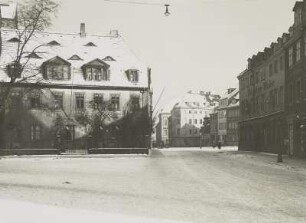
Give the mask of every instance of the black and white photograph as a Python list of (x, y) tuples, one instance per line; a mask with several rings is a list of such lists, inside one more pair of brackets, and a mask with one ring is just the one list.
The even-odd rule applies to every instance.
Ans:
[(0, 0), (0, 223), (240, 223), (306, 223), (306, 0)]

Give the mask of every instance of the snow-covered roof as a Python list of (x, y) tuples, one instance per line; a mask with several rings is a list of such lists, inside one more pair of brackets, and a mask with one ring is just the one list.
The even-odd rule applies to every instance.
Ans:
[[(30, 59), (23, 74), (26, 77), (33, 75), (33, 71), (39, 73), (35, 78), (29, 79), (26, 82), (35, 83), (38, 81), (42, 84), (48, 84), (67, 85), (71, 84), (75, 85), (129, 87), (139, 87), (143, 88), (147, 87), (147, 66), (141, 62), (127, 46), (125, 42), (121, 36), (111, 36), (113, 35), (104, 36), (86, 35), (86, 37), (82, 37), (78, 34), (69, 34), (42, 32), (37, 32), (29, 42), (26, 47), (25, 52), (27, 52), (21, 62), (25, 62), (28, 58), (27, 57), (35, 47), (41, 46), (35, 52), (38, 57)], [(2, 39), (3, 43), (0, 61), (0, 81), (10, 81), (6, 71), (6, 66), (15, 60), (18, 41), (9, 41), (17, 37), (16, 30), (10, 29), (2, 29)], [(65, 60), (71, 64), (71, 80), (44, 80), (41, 67), (43, 63), (55, 57), (59, 57)], [(85, 64), (96, 59), (102, 60), (109, 66), (110, 74), (110, 81), (86, 81), (81, 67)], [(129, 82), (126, 71), (130, 69), (135, 69), (139, 71), (139, 78), (138, 82)], [(76, 56), (80, 58), (76, 60)], [(93, 43), (93, 45), (87, 43)]]
[(17, 3), (15, 1), (1, 0), (0, 3), (1, 10), (1, 14), (2, 18), (7, 19), (14, 19), (16, 17), (17, 7)]
[(213, 99), (214, 98), (209, 96), (211, 95), (204, 94), (194, 93), (189, 92), (187, 93), (181, 97), (175, 105), (174, 108), (211, 108), (217, 105), (218, 103), (218, 101)]

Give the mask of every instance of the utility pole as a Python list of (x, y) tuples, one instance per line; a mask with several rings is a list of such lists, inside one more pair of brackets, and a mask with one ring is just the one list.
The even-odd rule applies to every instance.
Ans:
[[(148, 91), (147, 95), (148, 113), (149, 130), (148, 143), (148, 150), (151, 150), (152, 148), (152, 121), (153, 123), (152, 116), (152, 101), (151, 84), (151, 68), (148, 68), (148, 73), (147, 71), (148, 77)], [(149, 151), (148, 152), (149, 154)]]

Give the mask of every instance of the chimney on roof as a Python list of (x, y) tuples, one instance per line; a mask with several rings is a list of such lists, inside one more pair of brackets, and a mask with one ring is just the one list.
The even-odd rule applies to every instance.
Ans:
[(81, 23), (80, 26), (80, 37), (84, 38), (85, 37), (86, 37), (85, 23)]
[(110, 36), (114, 37), (118, 37), (119, 35), (119, 31), (117, 30), (110, 30)]

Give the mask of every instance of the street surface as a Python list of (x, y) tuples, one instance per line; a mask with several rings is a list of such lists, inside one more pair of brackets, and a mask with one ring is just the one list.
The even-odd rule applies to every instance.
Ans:
[(215, 149), (184, 148), (182, 149), (171, 149), (153, 150), (152, 156), (91, 156), (83, 157), (79, 156), (63, 157), (58, 156), (32, 157), (5, 157), (0, 159), (0, 217), (0, 222), (54, 222), (122, 222), (119, 218), (124, 219), (128, 222), (259, 222), (282, 222), (286, 223), (295, 222), (306, 222), (306, 160), (297, 160), (284, 156), (284, 163), (276, 164), (276, 156), (267, 154), (246, 152), (239, 152), (232, 148), (219, 150)]

